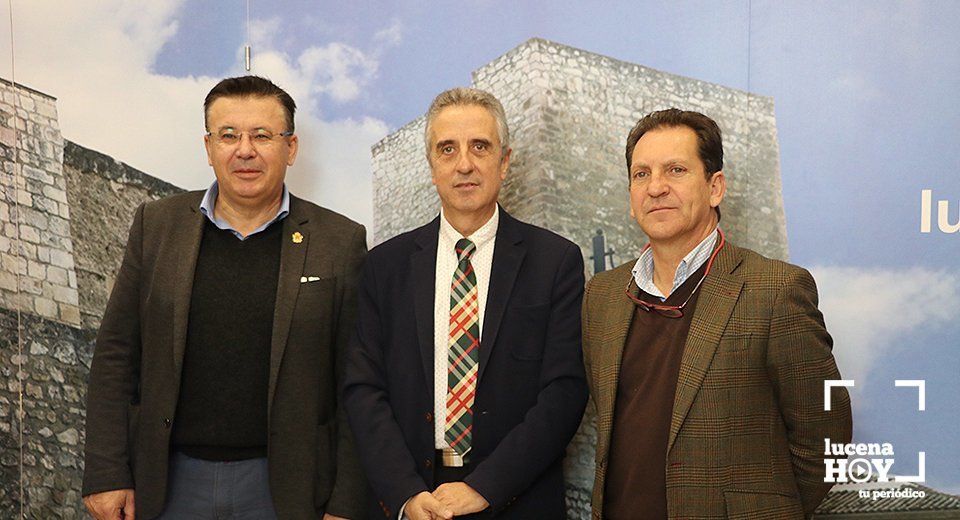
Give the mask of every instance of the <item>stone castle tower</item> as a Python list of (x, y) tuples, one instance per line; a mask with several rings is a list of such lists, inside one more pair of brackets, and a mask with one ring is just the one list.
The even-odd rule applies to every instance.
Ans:
[[(701, 111), (717, 121), (723, 132), (728, 193), (722, 205), (722, 226), (731, 241), (774, 258), (786, 259), (788, 253), (779, 168), (779, 152), (772, 99), (702, 81), (670, 74), (540, 39), (531, 39), (474, 72), (472, 86), (494, 93), (504, 106), (511, 132), (512, 162), (500, 199), (504, 208), (519, 219), (550, 229), (576, 242), (584, 253), (588, 274), (592, 274), (593, 237), (601, 229), (614, 257), (606, 262), (606, 268), (634, 259), (647, 240), (629, 215), (626, 165), (624, 154), (627, 133), (641, 116), (652, 111), (672, 107)], [(431, 220), (439, 210), (439, 202), (431, 183), (423, 139), (425, 121), (422, 116), (387, 136), (373, 147), (374, 240), (378, 243)], [(569, 449), (567, 462), (568, 502), (571, 518), (589, 518), (589, 502), (593, 479), (593, 458), (596, 435), (591, 404), (577, 436)]]
[(0, 518), (18, 518), (22, 509), (25, 518), (85, 518), (80, 496), (87, 378), (93, 351), (93, 340), (122, 256), (133, 211), (141, 202), (178, 192), (178, 188), (64, 139), (60, 132), (55, 98), (0, 78), (0, 296), (0, 371), (4, 383), (0, 387)]

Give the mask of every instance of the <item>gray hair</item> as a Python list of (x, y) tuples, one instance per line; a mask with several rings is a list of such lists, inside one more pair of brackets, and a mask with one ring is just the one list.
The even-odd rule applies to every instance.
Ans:
[(502, 105), (497, 98), (488, 92), (479, 89), (464, 87), (458, 87), (441, 92), (432, 102), (426, 114), (426, 121), (424, 139), (428, 161), (430, 160), (431, 148), (431, 132), (432, 122), (443, 109), (452, 106), (480, 106), (487, 109), (494, 118), (496, 123), (502, 156), (509, 147), (509, 131), (504, 110)]

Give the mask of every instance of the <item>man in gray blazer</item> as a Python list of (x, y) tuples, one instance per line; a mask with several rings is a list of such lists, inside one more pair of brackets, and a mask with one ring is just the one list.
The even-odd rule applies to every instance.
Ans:
[(222, 80), (205, 98), (206, 151), (217, 180), (205, 191), (189, 192), (141, 205), (136, 212), (125, 255), (98, 334), (90, 379), (83, 492), (88, 509), (97, 519), (144, 518), (361, 518), (365, 485), (336, 392), (339, 361), (354, 319), (356, 278), (366, 250), (364, 227), (344, 217), (290, 195), (284, 183), (286, 168), (295, 162), (299, 142), (294, 130), (295, 103), (287, 93), (266, 79), (250, 76)]

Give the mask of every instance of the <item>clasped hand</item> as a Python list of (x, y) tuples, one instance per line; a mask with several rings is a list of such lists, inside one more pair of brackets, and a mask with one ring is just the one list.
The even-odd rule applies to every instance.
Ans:
[(413, 520), (449, 520), (454, 517), (479, 512), (487, 508), (489, 504), (483, 497), (464, 482), (453, 482), (440, 485), (433, 493), (422, 492), (411, 499), (404, 511), (406, 516)]

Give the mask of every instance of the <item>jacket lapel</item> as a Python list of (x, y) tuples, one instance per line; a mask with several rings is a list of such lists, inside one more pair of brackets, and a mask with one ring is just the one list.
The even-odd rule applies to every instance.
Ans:
[(613, 286), (611, 299), (602, 305), (603, 312), (598, 331), (609, 331), (610, 339), (597, 346), (602, 349), (598, 354), (598, 359), (595, 365), (604, 368), (604, 373), (594, 375), (598, 383), (598, 395), (594, 396), (598, 413), (598, 424), (609, 425), (604, 428), (598, 428), (598, 444), (599, 460), (605, 460), (609, 447), (614, 409), (624, 346), (636, 305), (624, 295), (623, 291), (632, 276), (632, 269), (624, 268), (615, 274), (610, 282)]
[(715, 266), (702, 285), (685, 345), (680, 367), (671, 422), (667, 451), (671, 450), (681, 426), (703, 382), (733, 309), (739, 297), (744, 282), (731, 275), (741, 261), (741, 255), (739, 249), (729, 243), (717, 255)]
[(202, 198), (201, 193), (196, 199), (195, 203), (191, 203), (185, 219), (179, 231), (180, 239), (173, 242), (177, 250), (173, 253), (177, 259), (177, 268), (174, 279), (173, 296), (173, 372), (175, 393), (179, 391), (182, 366), (186, 345), (186, 338), (193, 283), (200, 246), (205, 218), (199, 210), (199, 205)]
[(300, 210), (301, 205), (299, 200), (291, 196), (290, 214), (282, 221), (280, 264), (271, 343), (268, 395), (268, 418), (269, 418), (277, 383), (280, 365), (287, 342), (300, 286), (300, 279), (304, 271), (305, 260), (310, 238), (309, 230), (306, 225), (310, 221)]
[(500, 214), (489, 283), (489, 290), (483, 314), (483, 328), (481, 332), (481, 341), (477, 385), (482, 379), (492, 350), (494, 346), (505, 309), (519, 272), (526, 250), (522, 243), (522, 236), (519, 231), (517, 221), (499, 207)]
[(417, 230), (414, 239), (419, 248), (410, 257), (411, 279), (414, 296), (414, 307), (417, 335), (424, 375), (426, 379), (427, 388), (432, 391), (434, 387), (434, 319), (435, 279), (440, 220), (438, 215), (433, 221)]

